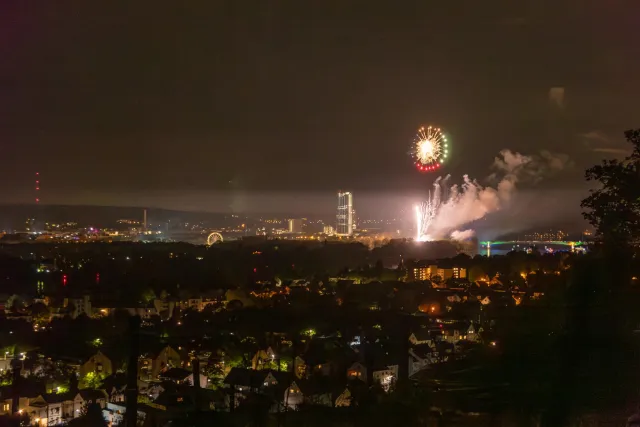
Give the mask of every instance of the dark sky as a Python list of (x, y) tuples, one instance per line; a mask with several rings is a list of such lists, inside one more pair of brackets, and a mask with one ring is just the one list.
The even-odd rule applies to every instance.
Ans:
[[(304, 197), (331, 198), (340, 187), (362, 194), (407, 194), (429, 186), (430, 179), (412, 169), (407, 150), (418, 125), (437, 124), (448, 132), (454, 151), (445, 171), (455, 177), (467, 173), (480, 179), (487, 175), (494, 156), (505, 147), (528, 154), (545, 149), (568, 154), (577, 168), (573, 178), (551, 183), (554, 187), (579, 188), (582, 168), (621, 148), (623, 130), (640, 126), (640, 42), (638, 36), (639, 3), (633, 0), (402, 0), (394, 1), (316, 0), (90, 1), (84, 0), (32, 2), (6, 0), (0, 9), (0, 135), (3, 163), (0, 172), (0, 193), (5, 202), (31, 200), (33, 172), (41, 171), (44, 203), (147, 204), (173, 208), (224, 210), (231, 204), (212, 195), (241, 195), (246, 199), (262, 193), (258, 209), (281, 210), (269, 205), (290, 198), (304, 206)], [(564, 87), (563, 106), (553, 105), (548, 98), (550, 87)], [(269, 201), (274, 193), (285, 199)]]

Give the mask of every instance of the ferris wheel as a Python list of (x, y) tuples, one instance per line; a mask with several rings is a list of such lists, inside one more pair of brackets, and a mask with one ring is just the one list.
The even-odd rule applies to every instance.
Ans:
[(221, 234), (217, 232), (213, 232), (208, 235), (207, 240), (207, 246), (210, 246), (216, 243), (220, 243), (223, 242), (223, 238)]

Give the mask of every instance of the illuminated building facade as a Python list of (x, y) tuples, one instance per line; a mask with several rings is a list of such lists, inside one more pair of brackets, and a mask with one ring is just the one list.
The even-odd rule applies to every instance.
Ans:
[(27, 218), (27, 219), (25, 222), (25, 231), (30, 232), (34, 232), (35, 230), (35, 218)]
[(302, 229), (303, 225), (301, 219), (289, 219), (288, 222), (288, 232), (291, 233), (302, 233)]
[(525, 241), (539, 241), (544, 242), (563, 241), (567, 239), (568, 235), (567, 233), (561, 230), (547, 230), (549, 231), (537, 232), (533, 232), (525, 235)]
[(430, 280), (433, 276), (437, 275), (438, 266), (434, 265), (424, 266), (415, 267), (412, 272), (413, 280), (418, 281)]
[(430, 280), (436, 277), (443, 281), (453, 278), (454, 279), (467, 279), (467, 272), (466, 268), (461, 267), (441, 268), (436, 265), (430, 265), (428, 266), (419, 266), (412, 269), (412, 276), (414, 281), (419, 281)]
[(466, 268), (460, 267), (453, 267), (453, 278), (458, 279), (466, 279), (467, 277), (467, 272)]
[(338, 204), (337, 219), (336, 234), (340, 236), (349, 236), (353, 235), (354, 223), (353, 194), (349, 192), (338, 192)]
[(355, 209), (353, 209), (351, 210), (352, 222), (352, 232), (355, 232), (357, 228), (356, 227), (356, 213)]

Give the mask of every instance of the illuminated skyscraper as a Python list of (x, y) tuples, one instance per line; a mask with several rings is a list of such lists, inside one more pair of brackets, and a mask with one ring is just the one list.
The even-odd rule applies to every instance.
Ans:
[(352, 232), (355, 232), (357, 228), (357, 218), (355, 209), (352, 209)]
[(288, 222), (288, 232), (291, 233), (302, 233), (303, 229), (303, 221), (300, 219), (289, 219)]
[(338, 192), (338, 204), (337, 219), (336, 234), (342, 236), (351, 236), (353, 233), (354, 222), (353, 195), (349, 192)]

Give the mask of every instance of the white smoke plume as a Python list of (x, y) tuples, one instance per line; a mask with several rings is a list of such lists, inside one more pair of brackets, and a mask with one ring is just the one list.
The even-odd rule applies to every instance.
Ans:
[(525, 183), (534, 184), (555, 171), (563, 170), (569, 163), (568, 156), (551, 153), (545, 150), (536, 156), (527, 156), (508, 150), (503, 150), (495, 159), (492, 167), (496, 171), (489, 176), (489, 181), (495, 182), (495, 188), (488, 186), (484, 187), (474, 180), (465, 175), (461, 185), (446, 186), (449, 176), (435, 181), (429, 203), (434, 211), (428, 226), (419, 228), (417, 240), (438, 239), (450, 237), (456, 240), (464, 240), (473, 237), (474, 231), (470, 229), (460, 230), (466, 225), (483, 218), (490, 213), (498, 211), (507, 205), (516, 191), (518, 183)]
[(461, 241), (469, 240), (475, 236), (475, 231), (471, 229), (466, 229), (468, 230), (460, 231), (453, 231), (451, 234), (451, 239)]

